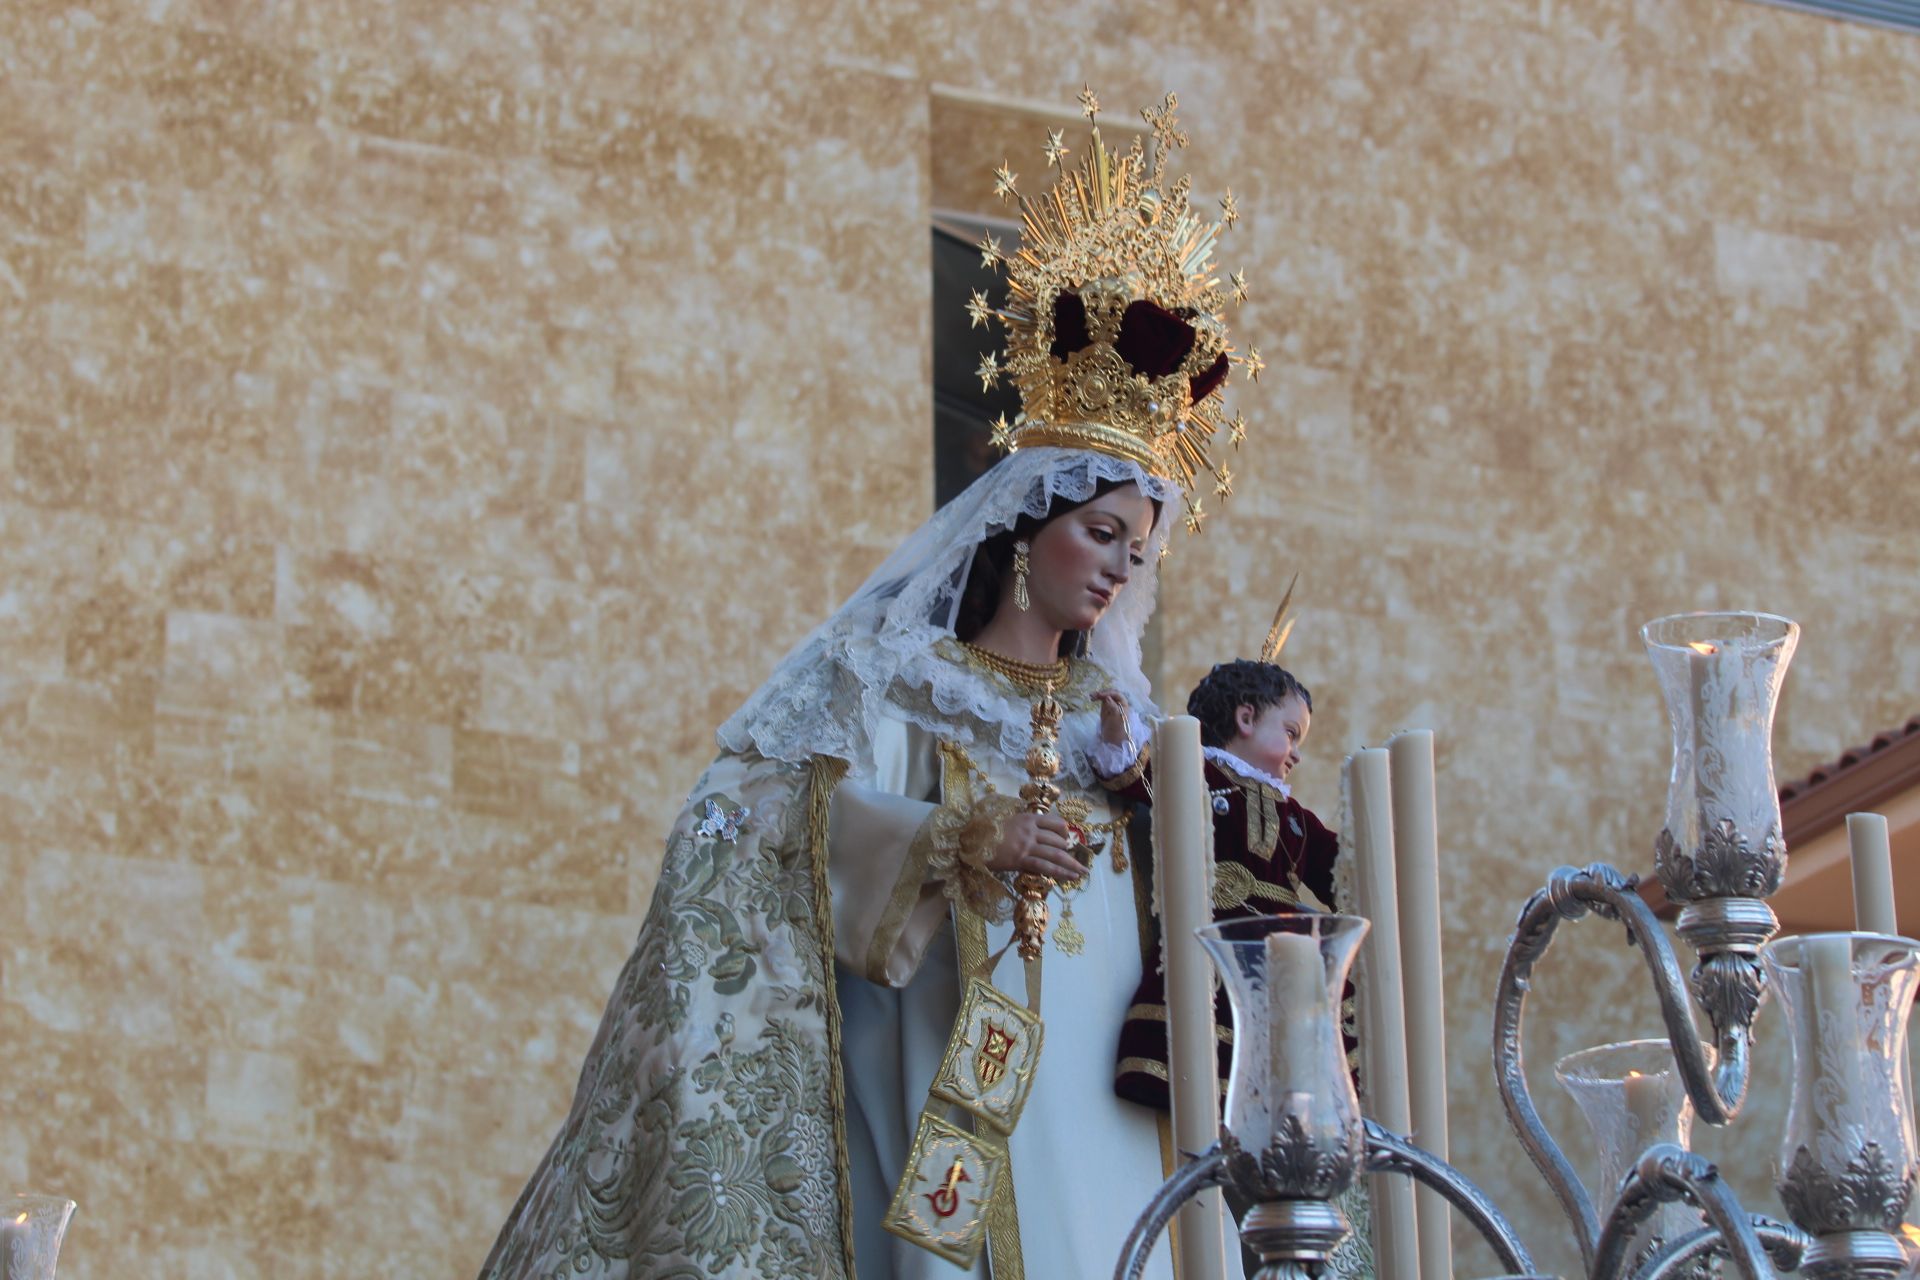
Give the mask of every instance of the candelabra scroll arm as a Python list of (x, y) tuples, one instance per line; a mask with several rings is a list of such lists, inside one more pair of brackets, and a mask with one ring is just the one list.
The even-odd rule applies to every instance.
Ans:
[(1720, 1238), (1734, 1264), (1748, 1280), (1776, 1280), (1776, 1273), (1757, 1232), (1753, 1220), (1711, 1163), (1672, 1143), (1659, 1143), (1647, 1148), (1625, 1180), (1612, 1213), (1600, 1235), (1588, 1273), (1592, 1280), (1625, 1280), (1632, 1263), (1632, 1247), (1636, 1231), (1661, 1204), (1684, 1198), (1698, 1206)]
[[(1709, 1125), (1724, 1126), (1736, 1118), (1743, 1105), (1749, 1082), (1752, 1027), (1764, 988), (1762, 974), (1754, 955), (1717, 951), (1702, 956), (1701, 971), (1717, 981), (1696, 982), (1714, 1032), (1716, 1055), (1710, 1060), (1695, 1025), (1687, 980), (1657, 916), (1637, 892), (1637, 877), (1622, 877), (1614, 868), (1598, 865), (1587, 872), (1606, 871), (1612, 880), (1597, 887), (1610, 910), (1606, 913), (1626, 926), (1631, 942), (1641, 951), (1653, 980), (1677, 1069), (1698, 1117)], [(1769, 922), (1772, 913), (1759, 904)]]
[(1522, 1022), (1534, 966), (1544, 957), (1560, 922), (1584, 914), (1587, 906), (1565, 892), (1564, 877), (1574, 874), (1569, 867), (1555, 870), (1547, 888), (1536, 891), (1523, 906), (1499, 976), (1493, 1015), (1493, 1053), (1496, 1081), (1509, 1120), (1521, 1144), (1558, 1199), (1573, 1226), (1585, 1269), (1590, 1270), (1599, 1225), (1592, 1201), (1578, 1175), (1542, 1121), (1534, 1105), (1524, 1068)]
[[(1722, 1245), (1721, 1233), (1715, 1227), (1704, 1227), (1663, 1246), (1651, 1255), (1634, 1275), (1634, 1280), (1675, 1280), (1686, 1273), (1687, 1269)], [(1750, 1218), (1756, 1235), (1778, 1271), (1796, 1271), (1813, 1238), (1799, 1228), (1764, 1215), (1754, 1214)]]
[(1114, 1273), (1114, 1280), (1140, 1280), (1154, 1246), (1177, 1211), (1196, 1194), (1220, 1183), (1228, 1154), (1218, 1142), (1182, 1165), (1160, 1188), (1136, 1222), (1125, 1243)]
[(1368, 1119), (1364, 1122), (1367, 1171), (1401, 1174), (1436, 1191), (1480, 1232), (1508, 1272), (1514, 1275), (1532, 1274), (1535, 1270), (1529, 1251), (1490, 1197), (1467, 1177), (1445, 1161)]
[(1523, 1061), (1523, 1013), (1535, 965), (1547, 954), (1560, 923), (1592, 913), (1626, 926), (1629, 941), (1641, 951), (1651, 975), (1680, 1076), (1701, 1120), (1722, 1126), (1737, 1116), (1748, 1084), (1751, 1019), (1759, 1001), (1715, 1016), (1718, 1067), (1709, 1061), (1695, 1028), (1686, 978), (1657, 918), (1636, 891), (1637, 879), (1599, 862), (1582, 869), (1559, 867), (1523, 907), (1501, 971), (1494, 1005), (1493, 1052), (1496, 1080), (1509, 1119), (1523, 1147), (1554, 1192), (1574, 1228), (1584, 1264), (1591, 1274), (1600, 1225), (1589, 1193), (1540, 1117), (1532, 1101)]

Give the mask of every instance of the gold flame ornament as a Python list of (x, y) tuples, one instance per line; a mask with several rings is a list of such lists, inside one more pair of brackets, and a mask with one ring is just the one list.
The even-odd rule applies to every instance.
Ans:
[(1299, 574), (1295, 572), (1277, 610), (1260, 652), (1260, 662), (1270, 664), (1275, 663), (1290, 635), (1296, 620), (1291, 611), (1291, 605)]
[[(1018, 177), (1005, 162), (994, 173), (995, 191), (1022, 214), (1019, 248), (1007, 253), (991, 235), (979, 245), (985, 264), (1006, 270), (1008, 296), (998, 309), (977, 293), (968, 305), (975, 324), (997, 318), (1008, 333), (1005, 352), (983, 360), (979, 374), (990, 387), (1004, 374), (1019, 389), (1023, 409), (1009, 429), (995, 432), (1011, 448), (1045, 445), (1095, 449), (1130, 460), (1191, 492), (1200, 474), (1212, 475), (1216, 496), (1226, 497), (1233, 474), (1210, 458), (1209, 445), (1224, 425), (1236, 447), (1244, 435), (1244, 418), (1226, 422), (1222, 394), (1232, 364), (1256, 380), (1265, 363), (1254, 348), (1239, 354), (1228, 339), (1224, 308), (1247, 297), (1245, 274), (1236, 272), (1224, 287), (1212, 258), (1218, 237), (1242, 216), (1231, 191), (1220, 202), (1221, 217), (1210, 222), (1193, 209), (1190, 177), (1168, 180), (1167, 161), (1189, 139), (1177, 121), (1178, 98), (1170, 92), (1161, 105), (1142, 111), (1154, 139), (1151, 163), (1139, 137), (1123, 155), (1108, 151), (1096, 123), (1076, 166), (1070, 167), (1059, 131), (1051, 131), (1044, 155), (1059, 180), (1039, 197), (1019, 194)], [(1090, 88), (1081, 95), (1083, 112), (1092, 121), (1100, 107)]]

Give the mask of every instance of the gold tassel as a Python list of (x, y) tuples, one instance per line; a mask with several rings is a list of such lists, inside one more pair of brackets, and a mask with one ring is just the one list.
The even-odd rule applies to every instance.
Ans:
[(841, 1259), (846, 1275), (854, 1275), (854, 1224), (850, 1154), (847, 1141), (844, 1081), (841, 1069), (841, 1012), (833, 984), (835, 953), (830, 886), (827, 869), (830, 804), (835, 790), (848, 771), (848, 762), (829, 756), (814, 756), (809, 766), (807, 784), (807, 837), (814, 892), (815, 926), (822, 948), (822, 962), (827, 981), (825, 1005), (828, 1061), (830, 1065), (829, 1098), (832, 1109), (836, 1168), (840, 1189), (838, 1200)]

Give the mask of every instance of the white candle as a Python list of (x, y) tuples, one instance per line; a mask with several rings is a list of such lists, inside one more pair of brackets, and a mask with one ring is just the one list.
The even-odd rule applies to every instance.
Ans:
[(1271, 1036), (1270, 1086), (1273, 1105), (1280, 1107), (1289, 1092), (1325, 1093), (1331, 1083), (1325, 1077), (1333, 1057), (1327, 1053), (1327, 1040), (1332, 1032), (1332, 1013), (1328, 1004), (1325, 974), (1317, 939), (1303, 934), (1282, 932), (1267, 935), (1266, 954)]
[[(1169, 1022), (1169, 1066), (1173, 1137), (1178, 1150), (1202, 1152), (1218, 1139), (1220, 1129), (1212, 969), (1194, 931), (1211, 922), (1210, 874), (1212, 853), (1211, 813), (1205, 782), (1198, 720), (1188, 716), (1168, 717), (1156, 731), (1153, 752), (1154, 783), (1153, 828), (1164, 950), (1164, 973)], [(1223, 1280), (1225, 1272), (1224, 1211), (1220, 1193), (1210, 1190), (1188, 1203), (1179, 1213), (1174, 1244), (1182, 1280)]]
[(1704, 789), (1701, 762), (1707, 745), (1706, 728), (1710, 717), (1707, 702), (1707, 691), (1720, 650), (1714, 643), (1702, 641), (1688, 642), (1688, 653), (1692, 715), (1693, 779), (1697, 804), (1696, 818), (1702, 827), (1693, 833), (1693, 841), (1704, 840), (1706, 826), (1712, 822), (1708, 812), (1708, 792)]
[(1623, 1079), (1624, 1106), (1631, 1120), (1638, 1152), (1657, 1142), (1675, 1140), (1677, 1135), (1665, 1133), (1669, 1109), (1667, 1099), (1667, 1078), (1663, 1075), (1646, 1075), (1634, 1070)]
[(1846, 818), (1851, 863), (1856, 931), (1896, 935), (1898, 930), (1895, 904), (1888, 821), (1884, 816), (1870, 813), (1851, 813)]
[[(1815, 1029), (1811, 1086), (1825, 1081), (1830, 1088), (1819, 1089), (1819, 1095), (1836, 1099), (1834, 1108), (1811, 1107), (1812, 1125), (1817, 1132), (1832, 1125), (1841, 1130), (1834, 1135), (1843, 1148), (1856, 1139), (1847, 1137), (1846, 1130), (1857, 1127), (1856, 1112), (1861, 1103), (1857, 1067), (1866, 1050), (1862, 1039), (1858, 990), (1852, 976), (1852, 937), (1848, 934), (1807, 935), (1803, 942), (1803, 965), (1809, 1016)], [(1831, 1026), (1832, 1037), (1822, 1034)]]
[[(1899, 935), (1892, 869), (1888, 819), (1883, 815), (1868, 813), (1851, 813), (1846, 816), (1855, 916), (1854, 929), (1861, 932)], [(1901, 1091), (1910, 1108), (1913, 1095), (1910, 1058), (1903, 1058), (1898, 1064)], [(1920, 1226), (1920, 1195), (1910, 1202), (1903, 1220), (1910, 1226)]]
[[(22, 1268), (27, 1265), (28, 1213), (21, 1212), (12, 1218), (0, 1218), (0, 1280), (16, 1280), (14, 1264), (17, 1251)], [(25, 1272), (21, 1270), (19, 1277), (24, 1280)]]
[[(1422, 1147), (1445, 1161), (1450, 1152), (1442, 967), (1443, 962), (1438, 877), (1437, 810), (1433, 731), (1412, 729), (1389, 739), (1392, 820), (1405, 992), (1412, 1137)], [(1438, 1192), (1423, 1186), (1415, 1190), (1422, 1280), (1450, 1280), (1453, 1272), (1450, 1243), (1451, 1208)]]
[[(1361, 1014), (1363, 1074), (1372, 1108), (1372, 1119), (1398, 1134), (1411, 1129), (1399, 917), (1391, 819), (1389, 754), (1385, 749), (1369, 748), (1357, 751), (1346, 763), (1353, 850), (1361, 913), (1373, 922), (1362, 951), (1362, 972), (1358, 990)], [(1407, 1280), (1418, 1275), (1418, 1238), (1412, 1185), (1407, 1179), (1378, 1174), (1372, 1176), (1377, 1272), (1381, 1280)]]

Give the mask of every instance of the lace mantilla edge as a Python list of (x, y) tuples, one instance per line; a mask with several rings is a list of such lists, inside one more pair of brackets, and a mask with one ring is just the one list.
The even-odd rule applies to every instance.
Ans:
[[(926, 653), (906, 664), (889, 693), (889, 703), (910, 723), (954, 744), (973, 750), (995, 752), (1011, 760), (1023, 759), (1032, 735), (1032, 701), (1017, 694), (1003, 677), (969, 663), (960, 644), (949, 637), (935, 642)], [(1094, 752), (1099, 745), (1100, 707), (1091, 694), (1115, 685), (1108, 673), (1088, 658), (1075, 659), (1067, 685), (1053, 695), (1063, 708), (1060, 740), (1062, 771), (1057, 780), (1087, 789), (1099, 786), (1102, 778)]]
[[(1044, 517), (1055, 498), (1077, 503), (1090, 499), (1102, 482), (1135, 483), (1165, 504), (1179, 498), (1179, 489), (1120, 458), (1069, 448), (1035, 447), (1010, 454), (934, 515), (893, 553), (843, 605), (795, 647), (715, 735), (725, 750), (796, 763), (820, 754), (848, 761), (857, 779), (871, 766), (873, 735), (881, 720), (902, 715), (937, 734), (955, 737), (978, 751), (998, 751), (1015, 759), (1024, 754), (1029, 730), (1029, 704), (935, 652), (942, 640), (948, 641), (974, 554), (985, 539), (1025, 516)], [(1088, 637), (1088, 658), (1144, 715), (1154, 715), (1150, 688), (1140, 669), (1140, 641), (1157, 592), (1158, 557), (1171, 521), (1162, 518), (1153, 530), (1143, 565)], [(1094, 777), (1080, 744), (1097, 739), (1097, 714), (1080, 718), (1070, 711), (1061, 746), (1067, 780), (1086, 787)], [(898, 690), (925, 687), (931, 710), (899, 706)]]

